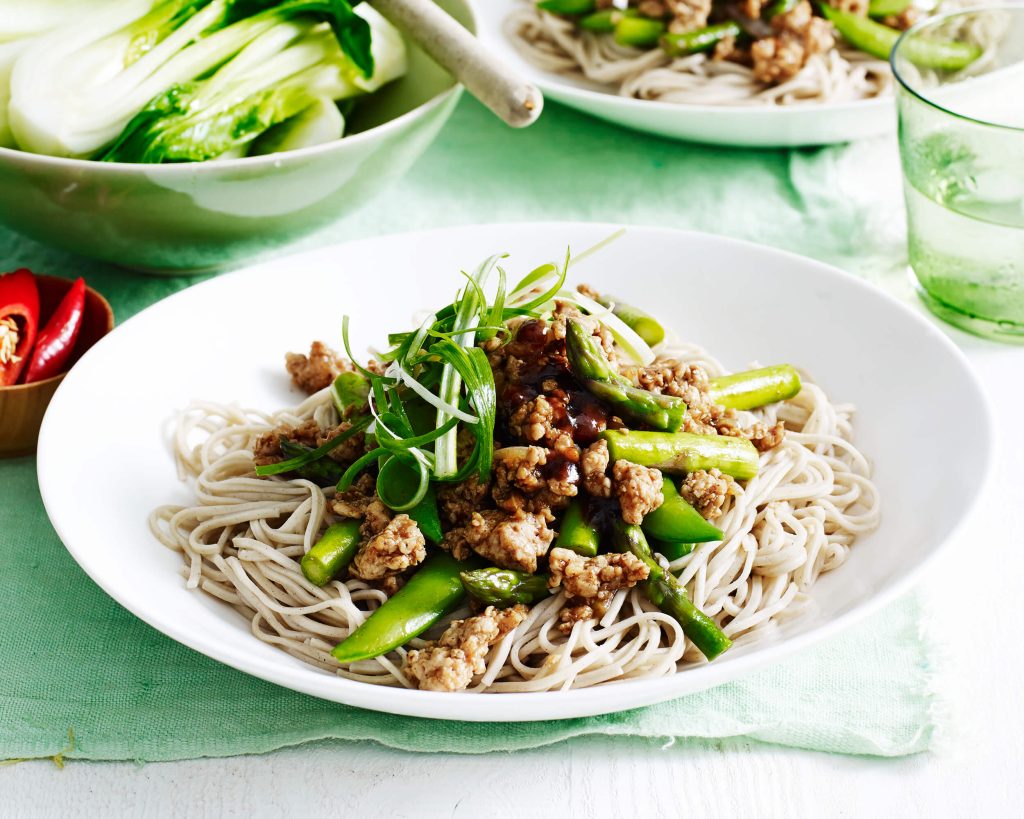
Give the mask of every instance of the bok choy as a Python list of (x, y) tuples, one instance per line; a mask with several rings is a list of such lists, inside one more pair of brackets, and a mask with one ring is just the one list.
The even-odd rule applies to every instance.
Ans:
[[(406, 72), (406, 50), (400, 34), (365, 3), (355, 8), (346, 0), (120, 0), (78, 21), (32, 40), (13, 60), (8, 108), (10, 132), (18, 148), (53, 155), (130, 162), (178, 162), (247, 155), (256, 139), (274, 129), (253, 151), (283, 150), (340, 138), (345, 122), (334, 103), (373, 91)], [(4, 68), (0, 53), (0, 86)]]
[(104, 7), (106, 0), (34, 0), (30, 3), (23, 0), (0, 0), (0, 147), (17, 147), (9, 126), (8, 107), (10, 96), (10, 80), (15, 61), (36, 39), (59, 26), (69, 24)]
[(0, 0), (0, 43), (22, 40), (39, 35), (98, 11), (109, 4), (109, 0)]

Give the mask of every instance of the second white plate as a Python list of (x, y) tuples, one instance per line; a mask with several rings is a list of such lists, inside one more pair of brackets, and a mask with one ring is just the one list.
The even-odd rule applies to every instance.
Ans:
[(508, 251), (512, 279), (541, 262), (564, 257), (567, 244), (577, 252), (610, 235), (613, 226), (569, 223), (474, 226), (375, 238), (281, 259), (194, 286), (149, 308), (105, 337), (70, 372), (49, 406), (38, 446), (38, 474), (43, 501), (60, 538), (87, 573), (117, 601), (165, 634), (221, 662), (292, 689), (357, 706), (400, 714), (449, 719), (518, 721), (575, 717), (617, 711), (676, 697), (730, 680), (839, 631), (902, 593), (956, 530), (983, 489), (991, 458), (991, 423), (983, 395), (964, 357), (928, 319), (852, 276), (808, 259), (722, 237), (648, 228), (631, 228), (621, 239), (573, 268), (573, 277), (656, 311), (680, 336), (701, 344), (732, 369), (752, 362), (789, 362), (806, 369), (835, 401), (856, 403), (855, 434), (859, 448), (872, 459), (883, 505), (879, 530), (857, 540), (846, 563), (810, 588), (811, 610), (779, 626), (775, 642), (737, 647), (716, 661), (669, 676), (563, 692), (490, 695), (412, 691), (349, 681), (303, 663), (252, 636), (248, 622), (225, 604), (184, 587), (180, 556), (159, 545), (147, 528), (147, 515), (156, 505), (190, 502), (191, 489), (178, 480), (165, 435), (174, 410), (199, 397), (269, 410), (299, 402), (282, 368), (284, 351), (305, 349), (313, 338), (338, 343), (342, 314), (352, 315), (354, 349), (383, 344), (388, 331), (406, 328), (416, 311), (449, 302), (459, 285), (459, 274), (494, 252)]
[(523, 0), (474, 0), (473, 5), (478, 21), (478, 35), (496, 55), (520, 71), (540, 88), (546, 97), (621, 126), (669, 138), (740, 147), (790, 147), (829, 144), (856, 140), (894, 131), (896, 124), (895, 104), (891, 96), (856, 102), (783, 106), (732, 106), (676, 104), (623, 97), (583, 80), (543, 71), (526, 61), (517, 50), (505, 30), (505, 20)]

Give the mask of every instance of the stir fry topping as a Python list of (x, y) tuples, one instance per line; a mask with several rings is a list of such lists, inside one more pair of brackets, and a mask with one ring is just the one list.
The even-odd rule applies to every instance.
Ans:
[(785, 425), (746, 420), (743, 411), (795, 395), (801, 385), (792, 368), (783, 366), (713, 379), (699, 366), (654, 354), (646, 339), (659, 343), (665, 332), (653, 317), (590, 288), (569, 291), (564, 284), (572, 258), (540, 266), (511, 289), (499, 256), (490, 257), (471, 274), (453, 302), (427, 316), (416, 329), (390, 334), (390, 347), (363, 366), (352, 356), (348, 317), (342, 324), (346, 357), (315, 341), (308, 355), (289, 354), (285, 364), (296, 388), (329, 396), (328, 413), (262, 434), (251, 446), (257, 476), (296, 476), (324, 485), (334, 522), (304, 560), (303, 569), (317, 586), (346, 574), (384, 592), (389, 599), (332, 652), (340, 662), (351, 662), (386, 651), (436, 622), (466, 593), (485, 613), (453, 623), (436, 642), (407, 654), (404, 669), (407, 680), (429, 690), (461, 690), (484, 673), (489, 648), (523, 621), (527, 608), (563, 591), (556, 627), (566, 634), (578, 622), (603, 616), (617, 593), (640, 586), (650, 603), (671, 614), (709, 658), (718, 655), (729, 643), (712, 620), (702, 615), (658, 561), (645, 533), (662, 549), (679, 555), (678, 544), (700, 543), (723, 536), (709, 521), (719, 518), (742, 482), (757, 473), (758, 453), (781, 443)]

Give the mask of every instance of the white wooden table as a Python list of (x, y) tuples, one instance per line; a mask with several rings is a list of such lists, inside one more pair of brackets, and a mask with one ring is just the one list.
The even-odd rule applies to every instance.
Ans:
[[(930, 629), (946, 651), (938, 684), (944, 701), (946, 729), (934, 753), (893, 760), (840, 757), (733, 740), (662, 748), (662, 742), (591, 738), (526, 752), (474, 756), (410, 754), (367, 743), (306, 746), (262, 756), (152, 764), (69, 762), (61, 772), (49, 761), (0, 768), (0, 818), (90, 816), (222, 816), (343, 815), (365, 817), (506, 817), (701, 816), (814, 817), (1024, 817), (1024, 524), (1024, 348), (1001, 347), (948, 330), (976, 364), (995, 407), (1000, 438), (995, 479), (974, 524), (929, 574), (924, 585)], [(950, 445), (950, 466), (955, 469), (955, 449)], [(904, 510), (903, 514), (928, 514), (928, 510)]]

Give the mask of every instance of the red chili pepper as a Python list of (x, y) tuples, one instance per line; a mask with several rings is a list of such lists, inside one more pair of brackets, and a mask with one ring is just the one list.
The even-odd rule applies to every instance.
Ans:
[(83, 322), (85, 295), (85, 283), (82, 278), (78, 278), (60, 302), (56, 310), (38, 335), (33, 353), (24, 378), (26, 384), (44, 380), (61, 373), (73, 349)]
[(20, 269), (11, 273), (0, 275), (0, 386), (9, 386), (15, 384), (27, 361), (35, 341), (39, 314), (39, 293), (33, 274), (26, 269)]

